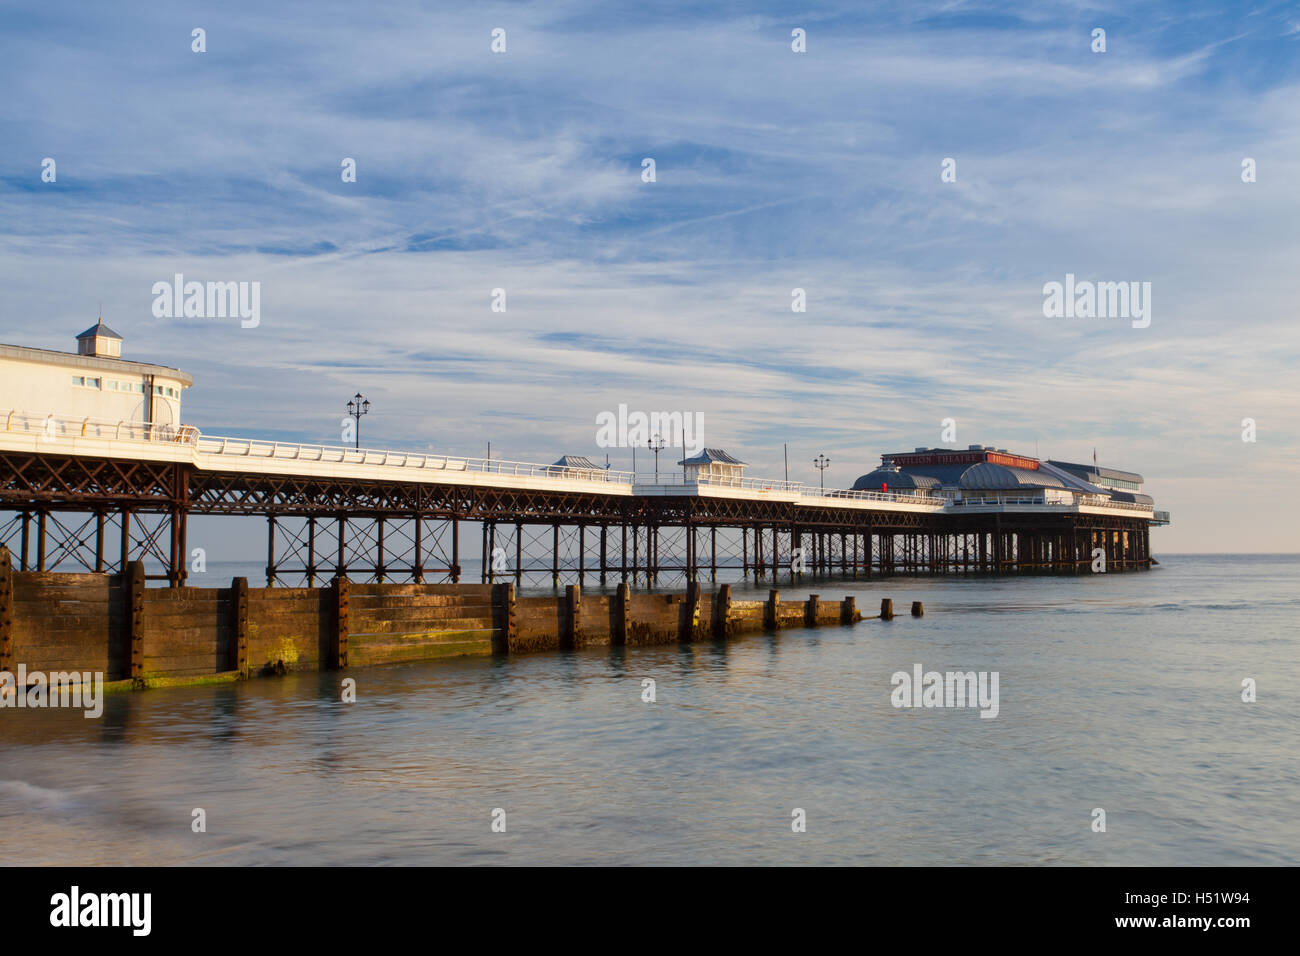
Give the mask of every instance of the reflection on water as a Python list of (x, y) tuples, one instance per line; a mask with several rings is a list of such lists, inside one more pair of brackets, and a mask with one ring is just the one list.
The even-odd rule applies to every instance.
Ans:
[[(1171, 558), (1150, 574), (1027, 579), (838, 581), (781, 590), (792, 598), (812, 590), (829, 599), (853, 592), (868, 614), (881, 596), (926, 603), (926, 618), (746, 636), (728, 643), (539, 654), (511, 659), (480, 658), (355, 670), (357, 704), (339, 703), (340, 673), (305, 674), (210, 687), (109, 695), (102, 720), (85, 720), (79, 711), (0, 710), (0, 828), (21, 851), (10, 863), (278, 864), (563, 863), (873, 863), (1294, 864), (1300, 861), (1293, 693), (1300, 676), (1296, 630), (1300, 561), (1291, 557)], [(918, 663), (935, 670), (999, 671), (1000, 715), (983, 721), (975, 710), (896, 710), (889, 705), (890, 675)], [(1259, 701), (1240, 702), (1241, 680), (1257, 679)], [(1091, 833), (1091, 810), (1106, 808), (1108, 833)], [(793, 808), (807, 811), (807, 833), (790, 832)], [(507, 833), (491, 833), (492, 809), (506, 810)], [(193, 809), (206, 810), (207, 833), (190, 832)], [(642, 703), (642, 679), (656, 681), (657, 702)]]

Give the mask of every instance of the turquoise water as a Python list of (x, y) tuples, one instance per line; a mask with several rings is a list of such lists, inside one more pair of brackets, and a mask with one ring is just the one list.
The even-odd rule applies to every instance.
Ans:
[[(913, 599), (925, 602), (924, 618), (745, 636), (725, 643), (480, 658), (355, 670), (357, 702), (339, 703), (340, 673), (306, 674), (236, 684), (111, 696), (99, 721), (66, 711), (0, 710), (0, 830), (20, 863), (411, 864), (517, 863), (740, 864), (1300, 864), (1300, 770), (1296, 741), (1300, 654), (1300, 556), (1164, 556), (1151, 573), (1005, 579), (900, 578), (870, 582), (833, 580), (781, 591), (792, 598), (811, 590), (830, 600), (852, 593), (868, 614), (888, 595), (902, 611)], [(890, 675), (919, 663), (927, 670), (998, 671), (1001, 706), (994, 720), (973, 709), (895, 709)], [(1244, 678), (1257, 681), (1257, 701), (1241, 702)], [(193, 809), (206, 812), (207, 833), (191, 832)], [(806, 812), (807, 832), (791, 832), (793, 809)], [(644, 678), (656, 681), (657, 702), (641, 701)], [(1092, 832), (1094, 807), (1106, 811), (1106, 833)], [(506, 833), (491, 831), (496, 808), (505, 810)]]

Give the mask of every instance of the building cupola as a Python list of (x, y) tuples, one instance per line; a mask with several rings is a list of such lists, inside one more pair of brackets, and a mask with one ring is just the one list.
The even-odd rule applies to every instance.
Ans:
[(101, 316), (96, 324), (83, 332), (76, 337), (78, 346), (77, 355), (88, 356), (108, 358), (120, 358), (122, 337), (104, 324)]

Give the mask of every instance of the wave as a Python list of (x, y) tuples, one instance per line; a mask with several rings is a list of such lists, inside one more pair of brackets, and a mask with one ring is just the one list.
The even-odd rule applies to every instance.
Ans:
[(20, 780), (0, 780), (0, 803), (12, 802), (20, 805), (24, 808), (54, 809), (69, 808), (75, 805), (76, 799), (74, 792), (43, 787)]

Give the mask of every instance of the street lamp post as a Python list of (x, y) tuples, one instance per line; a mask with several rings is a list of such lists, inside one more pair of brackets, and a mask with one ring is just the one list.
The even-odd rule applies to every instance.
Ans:
[(656, 434), (648, 443), (648, 448), (655, 454), (655, 482), (657, 485), (659, 476), (658, 469), (658, 456), (660, 452), (665, 446), (665, 441), (660, 435)]
[(349, 415), (356, 419), (356, 427), (354, 431), (355, 441), (355, 448), (359, 451), (359, 421), (361, 416), (368, 413), (370, 403), (368, 399), (364, 399), (362, 395), (358, 392), (354, 397), (354, 399), (349, 401), (347, 406)]
[(824, 454), (819, 454), (818, 458), (814, 459), (814, 464), (818, 469), (820, 473), (820, 483), (821, 489), (824, 493), (824, 472), (831, 462)]

